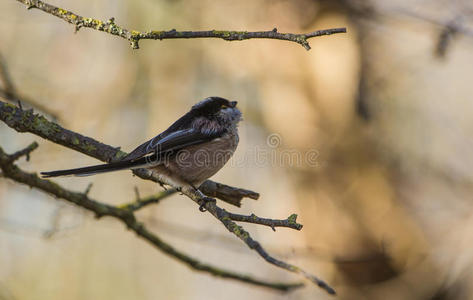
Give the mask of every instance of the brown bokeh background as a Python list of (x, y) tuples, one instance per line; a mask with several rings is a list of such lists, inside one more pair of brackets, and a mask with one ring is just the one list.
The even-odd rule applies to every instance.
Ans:
[[(336, 288), (340, 299), (473, 299), (473, 222), (471, 137), (473, 133), (473, 7), (469, 1), (282, 1), (191, 1), (151, 0), (129, 1), (55, 1), (50, 3), (80, 14), (105, 20), (113, 16), (119, 25), (136, 30), (162, 29), (193, 30), (222, 29), (255, 31), (276, 28), (281, 32), (303, 32), (334, 27), (347, 27), (348, 33), (312, 39), (309, 53), (295, 43), (270, 40), (231, 42), (213, 39), (142, 41), (140, 50), (132, 50), (124, 40), (85, 28), (73, 35), (73, 27), (57, 18), (10, 0), (0, 2), (0, 49), (19, 92), (53, 111), (62, 126), (128, 151), (163, 130), (199, 100), (213, 94), (238, 101), (245, 119), (240, 128), (241, 141), (233, 160), (213, 178), (218, 181), (261, 192), (259, 201), (246, 200), (240, 212), (282, 219), (295, 212), (304, 226), (301, 232), (284, 229), (276, 231), (246, 224), (250, 232), (273, 254), (320, 276)], [(151, 247), (111, 219), (95, 220), (91, 214), (8, 180), (0, 178), (0, 299), (334, 299), (308, 282), (304, 288), (285, 294), (197, 273)], [(267, 264), (208, 215), (199, 213), (195, 204), (177, 194), (159, 205), (146, 208), (138, 215), (151, 229), (181, 250), (218, 265), (270, 280), (295, 281), (301, 278)], [(36, 140), (40, 145), (29, 162), (21, 161), (20, 167), (33, 171), (51, 170), (97, 163), (93, 159), (28, 134), (19, 134), (0, 123), (0, 145), (11, 153)], [(83, 191), (92, 182), (91, 197), (112, 204), (121, 204), (135, 199), (134, 186), (145, 196), (156, 192), (160, 187), (131, 176), (127, 171), (93, 177), (56, 179), (71, 190)], [(256, 150), (278, 156), (291, 150), (300, 153), (316, 151), (316, 162), (255, 161)], [(280, 138), (276, 149), (267, 143), (271, 135)]]

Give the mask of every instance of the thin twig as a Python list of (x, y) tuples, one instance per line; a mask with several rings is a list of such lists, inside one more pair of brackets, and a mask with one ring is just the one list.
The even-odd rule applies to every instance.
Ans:
[(141, 198), (138, 187), (136, 185), (134, 188), (135, 193), (136, 201), (140, 201)]
[(14, 94), (16, 90), (14, 84), (7, 66), (6, 60), (0, 52), (0, 77), (3, 83), (4, 89), (6, 93), (11, 94), (9, 93)]
[(13, 162), (17, 160), (23, 156), (26, 156), (26, 160), (29, 161), (29, 154), (33, 151), (38, 147), (38, 143), (36, 142), (34, 142), (29, 145), (29, 146), (10, 155), (9, 156), (9, 160), (10, 158), (12, 163)]
[(300, 230), (302, 229), (303, 225), (296, 222), (297, 214), (293, 214), (284, 220), (274, 219), (263, 218), (259, 217), (254, 214), (248, 215), (244, 215), (227, 212), (231, 220), (239, 222), (253, 223), (270, 227), (275, 231), (275, 227), (285, 227)]
[[(325, 282), (316, 276), (307, 272), (301, 268), (277, 259), (270, 255), (261, 245), (258, 241), (254, 240), (246, 230), (232, 221), (230, 214), (225, 210), (217, 206), (216, 201), (215, 200), (204, 196), (200, 191), (191, 189), (181, 189), (181, 192), (187, 196), (200, 206), (203, 206), (211, 214), (216, 218), (232, 233), (246, 244), (251, 249), (255, 251), (264, 259), (269, 263), (286, 270), (303, 276), (317, 285), (328, 293), (332, 295), (336, 294), (335, 290)], [(173, 185), (169, 182), (166, 182), (166, 184)]]
[[(0, 97), (9, 102), (18, 104), (19, 108), (23, 110), (24, 109), (34, 109), (43, 113), (51, 117), (55, 121), (60, 120), (58, 114), (39, 102), (33, 100), (16, 92), (14, 93), (8, 92), (4, 89), (0, 87)], [(23, 107), (23, 105), (26, 106), (27, 107)]]
[(145, 198), (139, 198), (135, 201), (130, 203), (124, 204), (119, 206), (119, 208), (125, 209), (131, 211), (136, 211), (148, 205), (153, 204), (159, 203), (162, 200), (175, 193), (176, 193), (176, 189), (168, 189), (163, 191), (156, 195), (152, 195)]
[(40, 190), (56, 197), (77, 205), (95, 213), (98, 219), (104, 216), (110, 216), (122, 222), (131, 230), (158, 249), (184, 263), (195, 270), (206, 272), (218, 277), (227, 278), (236, 280), (254, 285), (266, 287), (283, 291), (289, 291), (304, 285), (301, 283), (274, 283), (256, 279), (251, 276), (237, 273), (202, 263), (198, 260), (179, 251), (150, 231), (141, 223), (137, 221), (132, 211), (125, 209), (113, 206), (91, 199), (84, 193), (79, 193), (70, 191), (51, 181), (39, 178), (36, 174), (24, 172), (15, 165), (11, 156), (5, 153), (0, 146), (0, 169), (2, 169), (4, 176), (18, 182)]
[(64, 209), (64, 204), (60, 203), (53, 213), (51, 220), (50, 227), (46, 230), (43, 233), (43, 237), (47, 239), (50, 239), (56, 234), (60, 231), (60, 224), (62, 213)]
[(397, 13), (403, 16), (416, 19), (433, 24), (437, 26), (444, 27), (449, 27), (456, 32), (463, 34), (470, 37), (473, 37), (473, 30), (464, 25), (461, 21), (463, 21), (461, 17), (457, 17), (453, 20), (445, 21), (438, 19), (412, 11), (400, 9), (394, 11), (394, 13)]
[(3, 83), (3, 88), (0, 88), (0, 97), (17, 104), (19, 108), (23, 110), (23, 104), (31, 108), (37, 109), (49, 115), (56, 120), (58, 119), (57, 115), (49, 109), (43, 105), (39, 103), (20, 95), (16, 88), (11, 75), (8, 69), (7, 61), (0, 52), (0, 78)]
[(4, 94), (6, 98), (14, 98), (18, 105), (20, 109), (24, 109), (23, 108), (21, 100), (14, 96), (16, 93), (16, 89), (7, 66), (6, 60), (0, 52), (0, 77), (3, 83), (4, 88), (2, 91)]
[(88, 195), (91, 190), (91, 189), (93, 185), (93, 184), (91, 181), (87, 186), (85, 191), (84, 192), (85, 195)]
[(142, 32), (134, 30), (129, 30), (117, 25), (113, 17), (106, 21), (90, 18), (86, 18), (72, 12), (49, 4), (39, 0), (16, 0), (28, 6), (28, 9), (35, 8), (62, 19), (67, 22), (74, 25), (76, 33), (82, 27), (90, 28), (123, 38), (129, 41), (133, 49), (139, 49), (139, 40), (148, 39), (159, 40), (170, 39), (207, 38), (219, 38), (228, 41), (238, 41), (258, 38), (259, 39), (272, 39), (289, 41), (297, 43), (303, 46), (306, 50), (310, 50), (311, 48), (307, 40), (314, 37), (329, 35), (346, 32), (346, 28), (336, 28), (316, 31), (304, 34), (279, 33), (276, 28), (270, 31), (249, 32), (247, 31), (223, 31), (219, 30), (199, 31), (178, 31), (174, 29), (167, 31), (153, 31)]
[(234, 187), (208, 180), (199, 187), (199, 190), (203, 192), (206, 196), (213, 197), (223, 200), (228, 203), (241, 208), (241, 199), (246, 198), (257, 200), (259, 198), (259, 194), (253, 191), (240, 188), (236, 190)]

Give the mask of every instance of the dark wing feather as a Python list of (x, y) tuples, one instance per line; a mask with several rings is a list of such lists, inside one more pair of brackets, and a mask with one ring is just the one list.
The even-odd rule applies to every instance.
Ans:
[(155, 137), (139, 146), (121, 160), (135, 160), (141, 157), (150, 153), (149, 148), (149, 144), (155, 144), (173, 132), (190, 128), (191, 126), (193, 116), (191, 112), (189, 112), (177, 120), (167, 129)]
[(199, 130), (193, 129), (184, 129), (175, 131), (163, 137), (159, 135), (138, 147), (125, 157), (122, 160), (133, 161), (152, 153), (157, 155), (158, 160), (165, 156), (189, 146), (203, 143), (209, 141), (222, 135), (222, 132), (209, 133), (205, 133)]
[(148, 150), (148, 145), (152, 143), (153, 143), (154, 140), (158, 140), (161, 138), (161, 134), (142, 144), (135, 149), (127, 155), (126, 156), (122, 158), (122, 160), (127, 161), (133, 161), (150, 153)]
[[(44, 178), (73, 175), (78, 176), (87, 176), (102, 173), (127, 169), (132, 169), (150, 166), (154, 165), (175, 152), (180, 150), (188, 146), (204, 143), (222, 135), (218, 133), (204, 133), (195, 129), (185, 129), (170, 133), (166, 137), (158, 139), (157, 137), (141, 145), (121, 161), (105, 164), (79, 168), (46, 172), (41, 173)], [(129, 158), (132, 154), (134, 158)]]
[(68, 176), (66, 175), (86, 176), (101, 173), (126, 169), (131, 169), (149, 166), (155, 164), (165, 157), (188, 146), (194, 145), (206, 142), (223, 135), (225, 131), (221, 131), (203, 132), (197, 129), (191, 128), (193, 117), (192, 110), (172, 124), (168, 129), (152, 139), (139, 146), (120, 161), (111, 163), (74, 169), (62, 170), (40, 173), (45, 177)]
[(147, 157), (143, 157), (134, 161), (121, 161), (104, 164), (85, 167), (71, 169), (61, 170), (46, 172), (41, 172), (42, 177), (45, 178), (74, 175), (75, 176), (87, 176), (102, 173), (115, 171), (129, 169), (133, 169), (138, 168), (145, 167), (154, 159)]

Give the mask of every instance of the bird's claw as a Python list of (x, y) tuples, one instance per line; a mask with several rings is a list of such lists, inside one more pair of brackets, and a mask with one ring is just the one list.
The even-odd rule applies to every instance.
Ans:
[(208, 197), (204, 197), (198, 202), (200, 202), (199, 211), (203, 212), (207, 211), (205, 207), (208, 204), (206, 203), (212, 202), (216, 202), (216, 200), (212, 198)]

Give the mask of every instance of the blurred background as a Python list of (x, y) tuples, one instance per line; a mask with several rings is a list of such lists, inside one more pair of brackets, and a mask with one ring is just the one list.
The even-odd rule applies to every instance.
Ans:
[[(240, 127), (240, 144), (233, 160), (212, 179), (259, 192), (260, 200), (244, 200), (243, 207), (232, 211), (282, 219), (296, 212), (304, 227), (301, 232), (285, 229), (272, 230), (244, 224), (269, 252), (323, 278), (337, 290), (339, 299), (473, 299), (473, 159), (470, 155), (473, 130), (473, 3), (469, 1), (304, 0), (222, 1), (145, 0), (133, 1), (54, 1), (48, 2), (83, 16), (106, 20), (114, 16), (118, 25), (137, 30), (272, 30), (297, 33), (336, 27), (347, 27), (349, 33), (311, 39), (309, 52), (296, 43), (271, 40), (230, 42), (214, 39), (140, 41), (140, 50), (132, 50), (125, 40), (85, 28), (76, 34), (72, 25), (38, 10), (28, 10), (19, 1), (0, 1), (0, 52), (19, 93), (49, 112), (64, 127), (128, 151), (163, 130), (199, 100), (214, 95), (237, 100), (245, 118)], [(335, 299), (311, 284), (287, 294), (198, 273), (149, 246), (117, 222), (106, 218), (96, 221), (89, 212), (8, 180), (0, 179), (0, 299)], [(183, 196), (175, 195), (159, 204), (145, 208), (137, 215), (150, 229), (179, 249), (207, 262), (265, 279), (292, 282), (301, 278), (268, 264), (228, 232), (212, 216), (198, 212), (196, 205)], [(11, 153), (36, 140), (40, 145), (28, 163), (21, 159), (19, 166), (29, 171), (44, 171), (93, 164), (98, 161), (30, 134), (19, 134), (2, 123), (0, 127), (0, 145)], [(136, 186), (143, 197), (161, 190), (158, 185), (132, 177), (129, 171), (91, 177), (54, 179), (71, 190), (82, 191), (93, 181), (90, 197), (113, 205), (134, 201)]]

